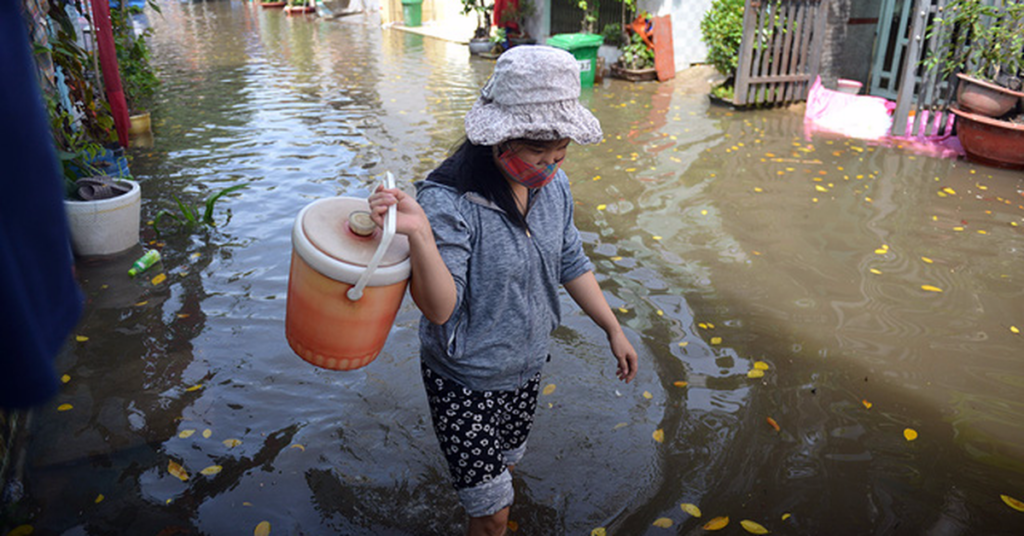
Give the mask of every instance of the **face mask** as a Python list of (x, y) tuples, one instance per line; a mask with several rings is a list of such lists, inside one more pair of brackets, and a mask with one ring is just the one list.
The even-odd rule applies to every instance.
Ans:
[(497, 159), (498, 164), (511, 179), (529, 188), (540, 188), (552, 181), (560, 165), (560, 161), (543, 167), (533, 165), (521, 159), (514, 150), (508, 149), (499, 155)]

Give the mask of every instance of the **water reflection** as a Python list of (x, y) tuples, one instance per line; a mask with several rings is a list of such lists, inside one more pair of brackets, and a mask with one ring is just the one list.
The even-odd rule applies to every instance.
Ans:
[[(607, 139), (597, 146), (573, 147), (566, 164), (577, 200), (576, 218), (606, 294), (642, 355), (642, 372), (633, 386), (617, 383), (601, 332), (568, 300), (545, 382), (558, 388), (541, 400), (529, 454), (516, 472), (518, 534), (584, 534), (601, 525), (618, 534), (660, 533), (652, 521), (669, 516), (677, 533), (696, 533), (709, 516), (756, 520), (773, 531), (805, 534), (1010, 533), (1017, 514), (1000, 503), (1000, 492), (1024, 498), (1021, 411), (1020, 319), (1021, 175), (844, 139), (805, 135), (799, 109), (744, 112), (709, 106), (705, 96), (686, 93), (682, 82), (636, 85), (608, 79), (582, 97), (603, 123)], [(377, 176), (390, 169), (406, 188), (429, 172), (458, 140), (462, 119), (494, 64), (468, 56), (464, 46), (381, 28), (361, 16), (328, 21), (293, 16), (239, 1), (164, 4), (152, 48), (165, 82), (155, 114), (153, 146), (133, 148), (132, 170), (143, 182), (145, 218), (175, 207), (174, 195), (195, 206), (224, 186), (249, 184), (217, 206), (216, 228), (144, 234), (163, 247), (165, 283), (123, 278), (131, 256), (78, 267), (91, 304), (78, 331), (89, 339), (71, 346), (59, 365), (72, 379), (36, 422), (20, 515), (41, 533), (235, 533), (269, 520), (273, 533), (444, 534), (461, 531), (462, 519), (433, 436), (417, 369), (416, 309), (405, 303), (384, 352), (370, 367), (345, 374), (316, 369), (294, 357), (282, 336), (291, 226), (297, 212), (314, 198), (366, 194)], [(691, 518), (678, 507), (683, 502), (699, 504), (706, 519)], [(763, 378), (747, 377), (757, 360), (770, 367)], [(919, 440), (906, 442), (903, 428), (919, 431)]]

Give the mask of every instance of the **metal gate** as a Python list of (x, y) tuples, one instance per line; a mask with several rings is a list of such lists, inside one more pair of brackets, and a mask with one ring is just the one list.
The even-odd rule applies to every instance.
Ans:
[(733, 103), (738, 105), (759, 104), (783, 104), (805, 100), (810, 85), (818, 74), (826, 27), (827, 5), (820, 0), (746, 0), (743, 21), (743, 33), (736, 77)]

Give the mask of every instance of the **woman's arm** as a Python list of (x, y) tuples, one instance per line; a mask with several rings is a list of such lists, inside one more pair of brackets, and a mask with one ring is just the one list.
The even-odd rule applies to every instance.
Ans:
[(419, 309), (430, 322), (437, 324), (444, 324), (454, 311), (457, 298), (457, 292), (453, 278), (438, 251), (430, 224), (422, 208), (413, 197), (397, 189), (387, 189), (379, 187), (369, 198), (371, 216), (378, 226), (383, 227), (384, 216), (390, 206), (397, 204), (396, 233), (403, 234), (409, 238), (412, 275), (410, 282), (410, 292)]
[(636, 351), (626, 337), (617, 319), (607, 303), (592, 271), (588, 271), (564, 285), (569, 294), (574, 300), (592, 320), (606, 332), (611, 350), (618, 362), (617, 374), (620, 380), (629, 382), (635, 377), (638, 367), (638, 359)]

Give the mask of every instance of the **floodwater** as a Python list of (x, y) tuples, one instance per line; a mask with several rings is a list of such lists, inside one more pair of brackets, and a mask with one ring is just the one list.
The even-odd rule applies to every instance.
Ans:
[[(699, 534), (712, 517), (729, 516), (724, 534), (743, 534), (740, 520), (752, 520), (776, 534), (1021, 534), (1024, 514), (1007, 506), (1000, 495), (1024, 499), (1024, 179), (1024, 174), (922, 155), (901, 147), (803, 133), (800, 110), (734, 111), (685, 91), (680, 81), (638, 84), (608, 79), (582, 97), (603, 123), (607, 140), (597, 146), (573, 147), (566, 164), (577, 200), (576, 217), (605, 293), (642, 357), (636, 382), (619, 384), (602, 334), (568, 299), (543, 384), (555, 390), (542, 396), (528, 454), (515, 473), (514, 535), (587, 534), (601, 526), (610, 534)], [(165, 216), (159, 237), (148, 227), (143, 238), (163, 247), (159, 269), (134, 282), (124, 274), (141, 247), (115, 259), (79, 262), (79, 275), (90, 302), (58, 366), (67, 381), (60, 396), (34, 414), (19, 500), (5, 510), (9, 526), (31, 524), (37, 534), (251, 534), (265, 521), (273, 534), (454, 534), (464, 523), (433, 434), (418, 372), (415, 306), (407, 299), (382, 355), (358, 372), (332, 372), (307, 365), (291, 352), (283, 335), (292, 223), (298, 210), (315, 199), (337, 195), (364, 196), (387, 169), (407, 188), (440, 162), (461, 134), (461, 121), (494, 63), (469, 56), (464, 46), (380, 27), (361, 15), (335, 20), (293, 17), (238, 1), (163, 3), (163, 16), (152, 15), (154, 56), (164, 79), (151, 146), (132, 148), (132, 170), (143, 183), (144, 219), (175, 209), (174, 195), (193, 206), (231, 184), (249, 185), (216, 205), (216, 229), (178, 231)], [(700, 506), (699, 520), (681, 509), (683, 502)]]

